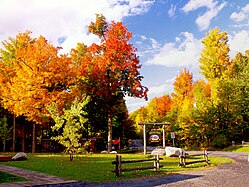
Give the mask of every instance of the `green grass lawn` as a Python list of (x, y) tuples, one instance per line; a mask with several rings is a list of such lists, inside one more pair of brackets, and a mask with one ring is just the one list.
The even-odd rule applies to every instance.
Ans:
[[(28, 160), (24, 161), (10, 162), (4, 162), (3, 164), (14, 166), (26, 169), (40, 172), (57, 176), (64, 178), (72, 179), (81, 181), (98, 182), (112, 181), (129, 179), (133, 178), (146, 177), (166, 175), (170, 175), (177, 172), (187, 170), (200, 168), (201, 169), (216, 166), (223, 163), (232, 162), (232, 160), (230, 159), (214, 157), (209, 156), (211, 165), (209, 166), (205, 166), (205, 163), (200, 163), (189, 165), (185, 168), (178, 167), (179, 158), (169, 158), (163, 155), (163, 160), (160, 161), (160, 164), (164, 166), (160, 171), (155, 173), (153, 170), (133, 171), (125, 172), (120, 178), (116, 177), (112, 170), (116, 167), (110, 163), (115, 160), (116, 155), (110, 154), (101, 154), (83, 155), (75, 157), (73, 161), (70, 161), (68, 155), (60, 154), (28, 154)], [(141, 159), (152, 158), (152, 155), (132, 154), (122, 154), (122, 160)], [(122, 168), (129, 167), (137, 167), (147, 165), (153, 165), (153, 162), (145, 162), (141, 163), (124, 164)]]
[(25, 181), (27, 181), (27, 179), (17, 176), (7, 173), (3, 172), (0, 171), (0, 183), (16, 182)]
[(224, 151), (239, 152), (249, 152), (249, 146), (236, 145), (234, 146), (229, 146), (229, 147), (224, 149)]

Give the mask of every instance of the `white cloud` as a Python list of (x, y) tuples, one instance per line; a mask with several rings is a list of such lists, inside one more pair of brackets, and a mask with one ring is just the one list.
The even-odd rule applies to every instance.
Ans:
[(150, 64), (152, 64), (161, 65), (169, 67), (178, 67), (195, 66), (197, 65), (201, 48), (201, 41), (194, 38), (193, 33), (184, 32), (178, 37), (176, 37), (175, 42), (165, 43), (160, 49), (158, 53), (154, 54), (154, 56), (145, 63)]
[(243, 30), (242, 31), (234, 33), (232, 34), (234, 35), (229, 35), (229, 42), (231, 53), (230, 51), (230, 56), (233, 57), (239, 52), (243, 53), (247, 50), (249, 49), (249, 31)]
[(244, 20), (249, 17), (249, 4), (246, 5), (246, 6), (242, 8), (240, 12), (236, 13), (237, 12), (233, 12), (230, 17), (231, 19), (237, 22), (240, 22)]
[(159, 42), (153, 38), (147, 37), (143, 35), (141, 35), (136, 42), (137, 46), (141, 49), (136, 53), (138, 54), (140, 58), (143, 57), (151, 56), (151, 54), (157, 53), (161, 46)]
[(149, 102), (144, 99), (131, 97), (126, 96), (125, 98), (126, 104), (128, 108), (127, 108), (129, 112), (130, 113), (142, 107), (142, 106), (146, 106), (148, 103)]
[(171, 78), (173, 79), (169, 79), (167, 80), (162, 84), (149, 87), (148, 98), (149, 100), (147, 101), (146, 101), (143, 99), (135, 98), (126, 96), (125, 98), (127, 106), (128, 106), (128, 111), (131, 112), (132, 112), (142, 107), (143, 106), (147, 106), (149, 102), (149, 101), (155, 97), (159, 97), (165, 94), (169, 94), (172, 93), (173, 89), (173, 82), (175, 81), (175, 77)]
[(42, 35), (44, 36), (55, 45), (59, 45), (58, 39), (64, 37), (65, 41), (62, 45), (65, 51), (69, 52), (69, 49), (75, 46), (77, 42), (82, 42), (89, 44), (98, 40), (97, 37), (87, 34), (87, 27), (91, 21), (94, 21), (96, 13), (101, 13), (109, 20), (121, 21), (124, 17), (142, 14), (148, 10), (154, 1), (150, 0), (101, 0), (101, 2), (98, 0), (70, 0), (72, 1), (64, 0), (21, 0), (1, 0), (0, 13), (0, 42), (11, 36), (13, 37), (20, 32), (24, 32), (27, 30), (31, 30), (35, 36)]
[(196, 23), (201, 31), (208, 29), (208, 28), (210, 24), (212, 19), (216, 17), (218, 13), (222, 10), (225, 5), (225, 3), (224, 3), (219, 6), (212, 9), (211, 9), (202, 15), (200, 16), (196, 19)]
[(200, 31), (207, 30), (213, 18), (215, 18), (220, 11), (225, 7), (227, 3), (225, 2), (219, 5), (218, 6), (218, 1), (210, 0), (191, 0), (181, 9), (186, 13), (187, 13), (191, 11), (194, 11), (200, 8), (205, 7), (207, 8), (207, 11), (202, 15), (198, 16), (197, 20), (196, 18), (196, 23), (198, 26)]
[(213, 2), (213, 0), (209, 1), (211, 0), (190, 0), (182, 9), (185, 13), (189, 13), (188, 12), (196, 10), (202, 7), (206, 7), (210, 9), (212, 9), (216, 6), (217, 2)]
[(171, 4), (171, 6), (169, 10), (168, 9), (168, 14), (171, 19), (175, 14), (176, 8), (176, 6), (172, 4)]

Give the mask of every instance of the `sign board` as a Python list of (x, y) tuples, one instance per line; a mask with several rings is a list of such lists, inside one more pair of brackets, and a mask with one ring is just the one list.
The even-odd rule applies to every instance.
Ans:
[(152, 142), (160, 142), (161, 138), (161, 132), (156, 129), (151, 129), (151, 131), (149, 133), (149, 141)]
[(171, 139), (175, 139), (175, 134), (176, 133), (172, 132), (169, 134), (171, 135)]

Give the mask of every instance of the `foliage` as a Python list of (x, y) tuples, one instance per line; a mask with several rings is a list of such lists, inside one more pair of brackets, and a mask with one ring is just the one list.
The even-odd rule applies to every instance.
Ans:
[[(156, 97), (151, 100), (148, 104), (146, 108), (147, 108), (148, 112), (148, 121), (151, 122), (165, 122), (165, 118), (168, 112), (170, 111), (171, 107), (171, 99), (169, 95), (164, 95), (160, 97)], [(139, 122), (143, 122), (145, 121), (141, 121)]]
[(7, 118), (3, 117), (5, 118), (0, 118), (0, 138), (3, 143), (4, 147), (3, 145), (3, 152), (5, 152), (5, 149), (6, 141), (11, 140), (12, 136), (12, 127), (9, 127), (9, 126), (7, 122)]
[[(172, 98), (172, 105), (169, 112), (163, 118), (171, 122), (171, 130), (175, 131), (177, 136), (176, 142), (178, 146), (187, 147), (195, 146), (208, 148), (210, 147), (223, 148), (233, 141), (247, 141), (249, 138), (247, 134), (249, 133), (249, 112), (248, 108), (249, 102), (249, 86), (248, 82), (249, 68), (249, 51), (246, 51), (245, 54), (239, 53), (231, 61), (229, 54), (228, 36), (224, 31), (220, 32), (218, 27), (217, 29), (210, 30), (202, 41), (204, 46), (201, 52), (200, 65), (202, 72), (207, 81), (201, 80), (193, 81), (193, 75), (185, 67), (176, 78), (174, 84), (174, 92), (171, 94)], [(153, 98), (147, 106), (134, 112), (130, 116), (135, 122), (142, 116), (148, 121), (156, 121), (159, 115), (157, 98)]]
[(180, 137), (181, 137), (181, 140), (185, 142), (186, 145), (188, 139), (191, 138), (191, 133), (193, 134), (191, 130), (192, 122), (193, 121), (190, 117), (192, 110), (194, 106), (193, 87), (193, 74), (185, 68), (184, 69), (184, 70), (180, 72), (179, 76), (177, 76), (174, 83), (173, 82), (174, 88), (174, 93), (172, 93), (172, 107), (171, 114), (176, 119), (170, 119), (175, 121), (176, 122), (171, 124), (176, 127), (171, 127), (176, 130), (177, 130), (176, 134)]
[(230, 49), (228, 45), (228, 38), (227, 33), (223, 31), (219, 33), (219, 28), (215, 28), (217, 29), (212, 29), (208, 32), (206, 36), (202, 41), (204, 45), (204, 47), (201, 52), (200, 65), (200, 67), (205, 78), (209, 80), (212, 79), (219, 78), (223, 75), (230, 63), (229, 53)]
[(0, 70), (1, 102), (5, 108), (12, 112), (17, 116), (25, 115), (28, 120), (42, 124), (44, 119), (39, 115), (47, 113), (45, 106), (48, 104), (55, 102), (59, 110), (60, 110), (70, 102), (73, 100), (75, 91), (73, 85), (75, 80), (73, 79), (75, 73), (73, 67), (72, 61), (65, 55), (58, 55), (59, 48), (52, 46), (44, 37), (32, 38), (30, 36), (30, 32), (26, 32), (17, 35), (16, 38), (10, 38), (2, 43), (4, 48), (0, 50), (1, 61), (0, 62)]
[(79, 72), (80, 81), (84, 89), (84, 93), (92, 97), (98, 96), (103, 101), (107, 112), (108, 146), (108, 151), (111, 151), (112, 132), (113, 108), (126, 94), (133, 97), (147, 98), (147, 91), (148, 89), (141, 84), (142, 77), (138, 71), (141, 67), (139, 60), (136, 54), (136, 48), (128, 41), (131, 39), (132, 35), (121, 22), (117, 22), (107, 23), (104, 16), (96, 14), (96, 21), (91, 23), (88, 31), (100, 37), (101, 40), (100, 44), (93, 44), (85, 49), (83, 44), (79, 44), (78, 48), (72, 50), (71, 54), (73, 54), (73, 59), (77, 59), (76, 62), (80, 62), (77, 57), (81, 57), (81, 61), (78, 68)]
[(52, 128), (53, 131), (55, 131), (59, 132), (59, 135), (55, 137), (53, 137), (54, 140), (58, 140), (58, 142), (62, 145), (66, 147), (66, 152), (70, 154), (70, 160), (73, 160), (73, 155), (77, 153), (81, 152), (84, 150), (83, 146), (80, 142), (80, 140), (82, 136), (82, 131), (85, 127), (84, 128), (84, 124), (86, 121), (85, 115), (84, 108), (89, 99), (85, 98), (81, 101), (77, 98), (76, 98), (72, 104), (69, 109), (63, 109), (63, 113), (64, 114), (60, 115), (57, 107), (47, 106), (47, 108), (49, 112), (55, 123), (55, 124)]

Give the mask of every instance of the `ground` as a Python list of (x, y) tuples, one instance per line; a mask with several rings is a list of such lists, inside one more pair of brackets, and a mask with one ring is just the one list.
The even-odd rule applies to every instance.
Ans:
[[(148, 187), (155, 186), (159, 187), (170, 186), (175, 187), (180, 186), (190, 187), (222, 186), (231, 187), (236, 186), (245, 187), (249, 187), (249, 168), (248, 153), (228, 152), (218, 152), (210, 151), (209, 154), (213, 156), (219, 156), (231, 158), (236, 161), (233, 163), (225, 164), (216, 168), (198, 170), (192, 171), (188, 171), (182, 172), (178, 174), (170, 176), (166, 176), (158, 178), (154, 178), (140, 179), (124, 181), (104, 183), (91, 183), (71, 181), (67, 181), (60, 179), (56, 177), (50, 176), (53, 182), (53, 184), (45, 186), (49, 187), (78, 187), (82, 186), (93, 187), (99, 186), (104, 187), (120, 186), (139, 187)], [(46, 185), (44, 184), (49, 184), (48, 176), (35, 172), (33, 173), (30, 171), (21, 170), (22, 174), (28, 176), (34, 181), (23, 182), (11, 184), (12, 183), (4, 184), (0, 184), (0, 187), (9, 186), (17, 186), (15, 187), (29, 186), (34, 185), (32, 186), (41, 187)], [(1, 167), (0, 171), (7, 171), (3, 169), (6, 167)], [(15, 174), (15, 168), (12, 168), (12, 173)], [(56, 183), (63, 183), (65, 184), (55, 184)]]

